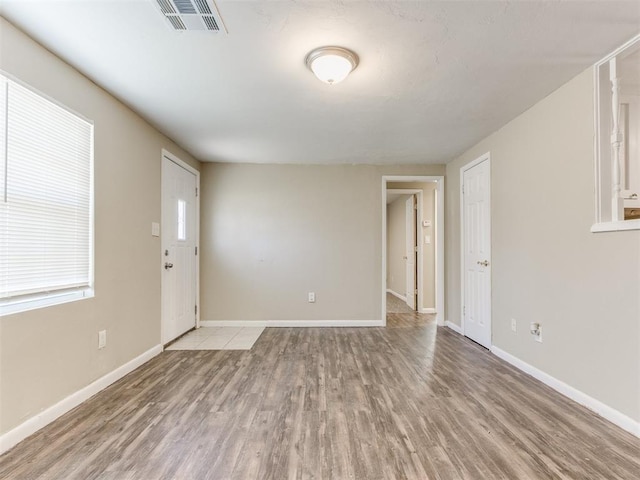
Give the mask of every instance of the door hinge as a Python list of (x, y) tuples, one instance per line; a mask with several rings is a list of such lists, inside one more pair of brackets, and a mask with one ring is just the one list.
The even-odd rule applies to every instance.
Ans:
[(198, 197), (198, 189), (196, 186), (195, 191), (195, 196)]
[(414, 252), (417, 253), (418, 251), (418, 247), (416, 246), (414, 246)]
[(195, 246), (195, 255), (198, 255), (198, 248), (199, 247)]
[(418, 290), (416, 289), (415, 288), (414, 295), (417, 295), (418, 294)]
[(463, 318), (466, 314), (466, 306), (463, 306)]
[(462, 192), (464, 195), (465, 191), (464, 184), (461, 185)]
[(195, 315), (197, 315), (198, 311), (198, 307), (199, 306), (195, 305), (195, 310), (194, 308), (195, 312)]

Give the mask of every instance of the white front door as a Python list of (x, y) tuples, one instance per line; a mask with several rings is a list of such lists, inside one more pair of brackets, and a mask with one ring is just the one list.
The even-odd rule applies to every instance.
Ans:
[(411, 195), (406, 201), (406, 233), (405, 237), (406, 241), (406, 302), (409, 307), (414, 310), (416, 309), (416, 223), (416, 210), (415, 195)]
[(196, 286), (197, 282), (197, 207), (196, 203), (197, 191), (197, 178), (194, 173), (179, 165), (166, 156), (163, 156), (162, 183), (162, 216), (161, 233), (162, 255), (161, 265), (162, 269), (162, 343), (167, 343), (196, 326), (197, 306)]
[(462, 240), (463, 252), (463, 316), (464, 334), (486, 348), (491, 348), (491, 295), (490, 192), (490, 161), (488, 156), (482, 158), (468, 169), (463, 167), (462, 178), (462, 208), (463, 236)]

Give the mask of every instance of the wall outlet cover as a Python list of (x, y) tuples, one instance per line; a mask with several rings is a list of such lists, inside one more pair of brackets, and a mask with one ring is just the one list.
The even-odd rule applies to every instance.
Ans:
[(542, 326), (540, 325), (538, 329), (538, 334), (534, 336), (534, 338), (537, 342), (542, 343)]
[(98, 332), (98, 348), (101, 349), (106, 347), (106, 343), (107, 339), (106, 334), (106, 330), (102, 330)]

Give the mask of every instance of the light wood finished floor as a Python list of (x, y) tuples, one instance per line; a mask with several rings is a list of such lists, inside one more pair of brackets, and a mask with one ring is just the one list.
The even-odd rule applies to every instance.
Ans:
[(250, 351), (167, 351), (0, 457), (0, 479), (98, 479), (102, 480), (211, 479), (367, 479), (638, 479), (640, 474), (640, 441), (511, 367), (472, 342), (444, 328), (437, 328), (429, 316), (414, 314), (389, 314), (387, 328), (267, 328)]
[(386, 297), (387, 313), (415, 313), (407, 304), (406, 302), (391, 294), (387, 292)]

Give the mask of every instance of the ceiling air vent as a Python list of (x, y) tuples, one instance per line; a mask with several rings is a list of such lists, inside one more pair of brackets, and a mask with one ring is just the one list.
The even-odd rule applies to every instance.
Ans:
[(218, 10), (213, 0), (154, 0), (163, 15), (174, 30), (181, 31), (191, 30), (217, 32), (226, 32), (226, 31)]

